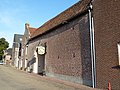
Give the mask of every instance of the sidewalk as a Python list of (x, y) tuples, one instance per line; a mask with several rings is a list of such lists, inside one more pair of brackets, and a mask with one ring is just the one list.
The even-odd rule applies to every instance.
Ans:
[(56, 83), (62, 84), (68, 86), (72, 88), (75, 88), (75, 90), (104, 90), (102, 89), (98, 89), (94, 88), (96, 89), (83, 85), (74, 83), (67, 81), (62, 80), (50, 77), (37, 75), (38, 74), (31, 73), (31, 75), (36, 76), (43, 80), (45, 80)]
[[(47, 76), (40, 76), (41, 75), (35, 74), (35, 73), (28, 73), (22, 70), (16, 69), (18, 71), (22, 72), (22, 73), (26, 73), (27, 75), (30, 75), (37, 78), (37, 79), (40, 79), (40, 81), (50, 82), (49, 83), (56, 84), (61, 86), (62, 85), (63, 87), (66, 86), (70, 88), (74, 88), (73, 90), (103, 90), (103, 89), (92, 88), (84, 85), (86, 85), (76, 84), (76, 83), (73, 83), (68, 81), (61, 80), (56, 78), (48, 77)], [(14, 68), (14, 67), (11, 67)], [(105, 90), (105, 89), (104, 90)]]

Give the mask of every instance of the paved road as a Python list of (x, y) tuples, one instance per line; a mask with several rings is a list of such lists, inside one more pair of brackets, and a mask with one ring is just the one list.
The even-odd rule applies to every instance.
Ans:
[(77, 89), (79, 88), (70, 87), (69, 85), (67, 86), (63, 84), (57, 83), (53, 81), (47, 79), (46, 81), (45, 77), (43, 80), (43, 77), (37, 76), (33, 74), (31, 74), (18, 70), (15, 69), (15, 68), (8, 66), (4, 65), (0, 65), (0, 90), (92, 90), (94, 89), (89, 89), (85, 87), (86, 88)]

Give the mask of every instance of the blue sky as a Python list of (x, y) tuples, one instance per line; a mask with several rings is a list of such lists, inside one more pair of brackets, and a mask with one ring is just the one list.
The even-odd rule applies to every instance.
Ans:
[(29, 23), (30, 25), (31, 26), (37, 28), (39, 27), (47, 21), (54, 17), (71, 6), (80, 0), (0, 0), (0, 38), (4, 37), (10, 43), (10, 47), (12, 47), (13, 38), (14, 34), (23, 34), (25, 29), (24, 28), (25, 23)]

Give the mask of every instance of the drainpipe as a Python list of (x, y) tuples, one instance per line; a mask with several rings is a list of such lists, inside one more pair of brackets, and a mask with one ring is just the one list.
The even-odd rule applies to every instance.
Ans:
[(95, 49), (94, 36), (94, 26), (93, 22), (92, 9), (92, 5), (91, 3), (88, 10), (89, 14), (89, 18), (90, 30), (90, 36), (91, 50), (91, 54), (92, 68), (92, 85), (94, 89), (96, 86), (96, 65), (95, 61), (96, 63), (95, 58)]

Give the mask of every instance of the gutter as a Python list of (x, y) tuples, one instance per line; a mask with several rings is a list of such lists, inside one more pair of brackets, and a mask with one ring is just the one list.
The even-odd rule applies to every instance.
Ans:
[(91, 50), (91, 54), (92, 68), (92, 85), (94, 89), (96, 86), (96, 62), (95, 53), (95, 49), (94, 36), (94, 26), (92, 12), (92, 4), (90, 4), (88, 12), (89, 12), (89, 18), (90, 32), (90, 36)]

